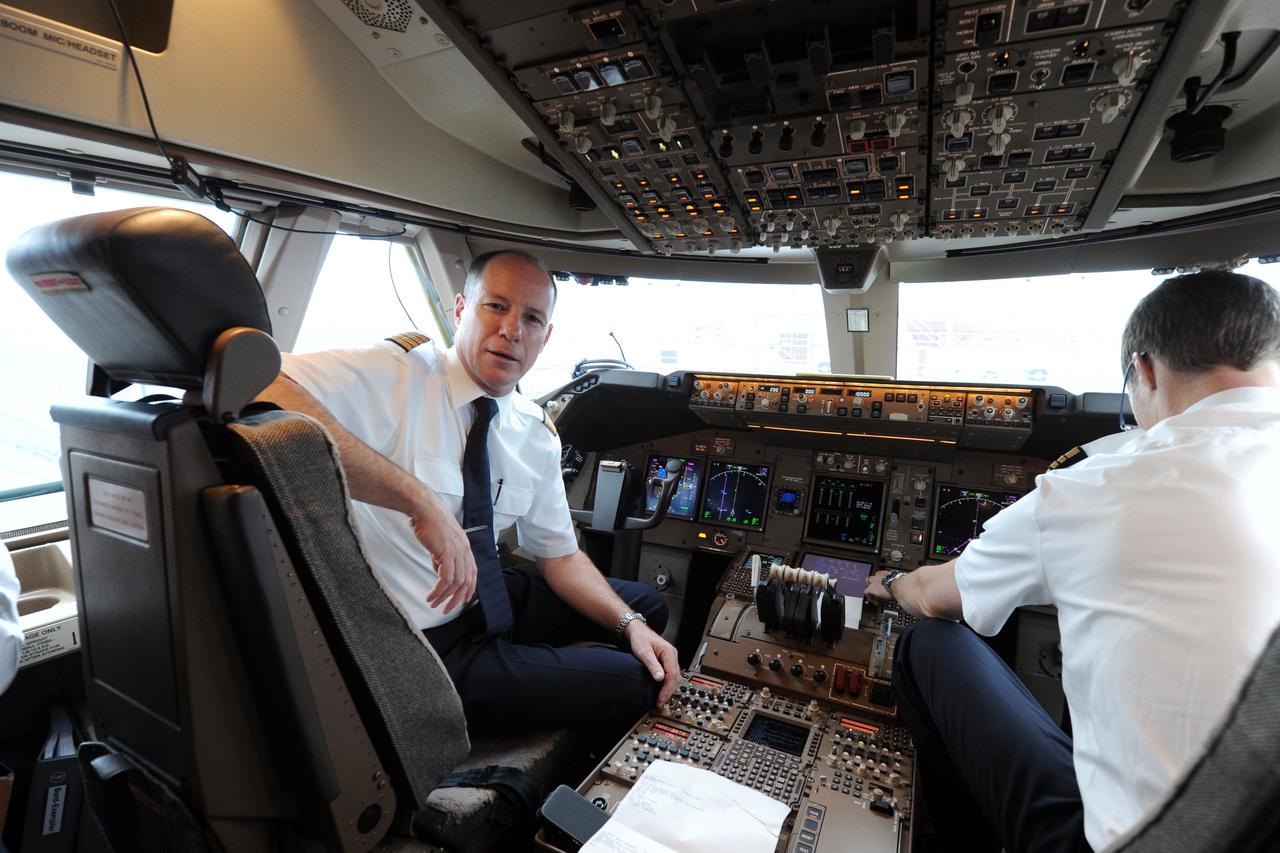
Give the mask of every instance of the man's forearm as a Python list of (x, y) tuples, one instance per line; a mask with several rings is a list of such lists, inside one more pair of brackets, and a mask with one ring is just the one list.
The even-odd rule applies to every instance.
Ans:
[(272, 402), (284, 409), (309, 415), (325, 426), (336, 444), (342, 466), (347, 478), (350, 495), (353, 499), (398, 511), (412, 517), (420, 511), (426, 499), (426, 486), (403, 469), (371, 448), (341, 425), (316, 398), (294, 380), (282, 374), (256, 398)]
[(539, 560), (539, 566), (548, 584), (556, 595), (585, 617), (607, 629), (613, 629), (622, 615), (630, 610), (587, 556), (581, 550), (567, 556)]

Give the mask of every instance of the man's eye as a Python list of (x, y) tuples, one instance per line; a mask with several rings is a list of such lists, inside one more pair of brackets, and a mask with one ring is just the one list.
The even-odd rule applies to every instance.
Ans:
[(526, 315), (526, 322), (536, 325), (541, 326), (545, 324), (542, 318), (535, 315)]

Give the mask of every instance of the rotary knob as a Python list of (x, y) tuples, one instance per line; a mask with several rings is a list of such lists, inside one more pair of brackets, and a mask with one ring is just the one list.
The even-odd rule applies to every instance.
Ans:
[(776, 672), (782, 670), (782, 661), (778, 658), (772, 658), (768, 664), (768, 668), (772, 671)]
[(747, 655), (747, 663), (753, 667), (758, 667), (761, 662), (761, 657), (758, 652), (753, 651)]
[(960, 174), (964, 169), (966, 164), (963, 158), (956, 158), (945, 161), (944, 172), (947, 180), (953, 182), (959, 179)]
[(813, 680), (817, 683), (821, 684), (824, 683), (827, 677), (827, 672), (823, 669), (818, 669), (813, 672)]
[(968, 127), (976, 118), (975, 114), (972, 109), (964, 108), (959, 108), (949, 112), (945, 120), (945, 124), (954, 138), (959, 139), (963, 137)]
[(795, 663), (790, 668), (790, 673), (796, 677), (803, 677), (805, 673), (805, 668), (803, 664)]
[(601, 105), (600, 112), (600, 120), (601, 124), (607, 127), (613, 125), (617, 116), (617, 107), (616, 102), (610, 100)]
[(895, 138), (900, 135), (907, 122), (907, 114), (895, 110), (887, 114), (885, 122), (887, 131), (889, 136)]

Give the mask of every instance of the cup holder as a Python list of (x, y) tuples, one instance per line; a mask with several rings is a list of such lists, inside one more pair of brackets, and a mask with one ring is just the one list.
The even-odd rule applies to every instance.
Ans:
[(49, 593), (36, 593), (19, 597), (18, 610), (20, 616), (26, 616), (47, 610), (59, 604), (63, 600), (61, 596)]

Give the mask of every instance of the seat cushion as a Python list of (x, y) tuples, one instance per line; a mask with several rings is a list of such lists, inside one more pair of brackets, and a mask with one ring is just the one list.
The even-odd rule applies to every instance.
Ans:
[[(518, 813), (509, 802), (491, 788), (437, 788), (427, 797), (426, 808), (413, 817), (413, 832), (416, 837), (438, 845), (448, 851), (506, 851), (523, 849), (529, 844), (533, 830), (533, 824)], [(581, 763), (588, 747), (588, 741), (581, 731), (560, 730), (538, 733), (474, 738), (468, 758), (455, 769), (459, 770), (496, 765), (516, 767), (528, 775), (540, 803), (557, 784), (575, 784), (582, 773)]]

